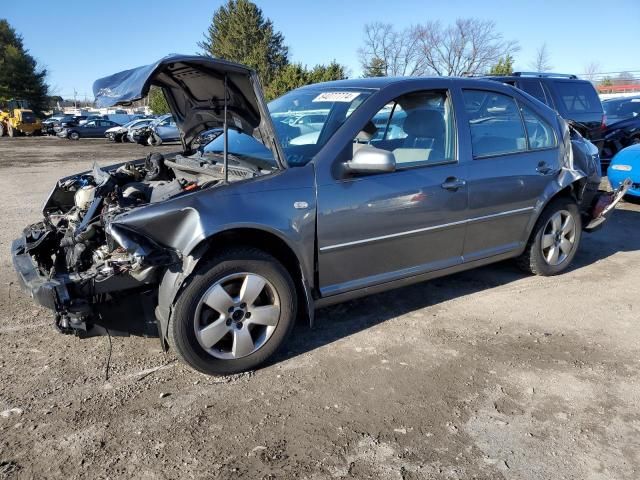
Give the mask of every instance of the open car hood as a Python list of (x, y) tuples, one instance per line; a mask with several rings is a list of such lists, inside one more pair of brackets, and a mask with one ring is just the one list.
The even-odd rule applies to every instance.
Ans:
[(282, 166), (285, 161), (271, 119), (266, 106), (257, 74), (246, 66), (206, 56), (169, 55), (153, 64), (123, 71), (94, 81), (93, 90), (98, 107), (125, 105), (146, 97), (152, 84), (162, 88), (176, 122), (182, 133), (182, 139), (185, 150), (191, 150), (192, 141), (203, 131), (222, 127), (224, 123), (224, 95), (225, 75), (227, 79), (227, 113), (228, 127), (253, 136), (273, 152), (276, 159)]

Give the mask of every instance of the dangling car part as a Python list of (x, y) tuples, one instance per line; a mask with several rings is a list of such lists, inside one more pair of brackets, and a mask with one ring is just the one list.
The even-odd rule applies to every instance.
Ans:
[(270, 357), (290, 335), (299, 309), (305, 311), (312, 324), (314, 308), (514, 257), (526, 271), (552, 276), (566, 269), (577, 252), (583, 230), (601, 226), (618, 197), (598, 190), (601, 178), (598, 150), (549, 108), (512, 87), (497, 82), (458, 78), (358, 79), (306, 86), (265, 105), (256, 74), (247, 67), (204, 56), (169, 56), (156, 63), (100, 79), (93, 85), (98, 108), (130, 103), (146, 96), (152, 84), (162, 89), (181, 134), (182, 154), (164, 156), (154, 152), (144, 160), (91, 170), (59, 180), (45, 204), (42, 221), (28, 227), (13, 244), (13, 262), (23, 286), (37, 302), (53, 310), (59, 330), (84, 336), (110, 332), (158, 333), (165, 349), (169, 344), (188, 365), (208, 374), (226, 374), (254, 368)]

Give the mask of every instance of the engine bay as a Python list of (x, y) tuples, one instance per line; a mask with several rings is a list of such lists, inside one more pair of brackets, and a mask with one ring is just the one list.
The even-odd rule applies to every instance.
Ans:
[[(154, 244), (153, 239), (141, 238), (133, 231), (112, 227), (112, 221), (125, 212), (192, 192), (215, 187), (225, 182), (224, 164), (220, 155), (214, 156), (199, 153), (189, 156), (177, 155), (170, 159), (158, 153), (152, 153), (143, 160), (125, 163), (106, 169), (94, 164), (93, 170), (60, 180), (44, 208), (44, 221), (27, 228), (28, 249), (36, 260), (41, 273), (49, 277), (62, 274), (83, 279), (94, 279), (99, 282), (118, 274), (143, 272), (146, 267), (155, 266), (170, 260), (166, 248)], [(228, 163), (228, 181), (232, 182), (251, 178), (269, 173), (248, 161), (230, 156)]]

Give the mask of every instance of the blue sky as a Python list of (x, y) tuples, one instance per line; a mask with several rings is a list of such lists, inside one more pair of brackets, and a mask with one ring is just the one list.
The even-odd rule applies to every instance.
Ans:
[[(533, 2), (492, 0), (475, 1), (381, 0), (272, 0), (256, 2), (284, 35), (294, 61), (299, 61), (310, 66), (335, 59), (350, 68), (351, 76), (361, 75), (356, 51), (362, 43), (362, 30), (365, 23), (375, 21), (391, 22), (399, 28), (430, 20), (452, 23), (457, 17), (474, 17), (493, 20), (507, 39), (516, 39), (522, 48), (516, 55), (516, 67), (527, 70), (539, 45), (546, 42), (554, 72), (581, 73), (588, 62), (599, 62), (602, 71), (640, 70), (640, 56), (637, 51), (640, 22), (640, 0), (597, 1), (537, 0)], [(91, 86), (95, 79), (127, 68), (150, 63), (169, 53), (195, 53), (215, 9), (224, 2), (217, 0), (157, 0), (152, 2), (135, 0), (18, 2), (3, 0), (0, 9), (0, 18), (6, 18), (21, 35), (33, 56), (49, 70), (49, 82), (54, 92), (68, 98), (77, 90), (79, 98), (91, 97)]]

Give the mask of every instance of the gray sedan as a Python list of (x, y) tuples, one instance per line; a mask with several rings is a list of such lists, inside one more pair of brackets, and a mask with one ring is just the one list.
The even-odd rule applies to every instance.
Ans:
[[(490, 81), (455, 78), (384, 78), (347, 80), (301, 87), (266, 105), (255, 73), (244, 66), (202, 56), (169, 56), (155, 63), (98, 80), (93, 87), (99, 108), (144, 98), (152, 84), (162, 87), (182, 135), (183, 153), (169, 157), (151, 153), (146, 159), (80, 173), (60, 180), (44, 205), (44, 221), (28, 227), (13, 244), (13, 262), (22, 284), (35, 301), (54, 311), (60, 332), (85, 336), (117, 332), (159, 335), (163, 348), (172, 347), (189, 366), (209, 374), (228, 374), (258, 367), (283, 345), (300, 313), (312, 324), (316, 308), (511, 258), (526, 271), (545, 276), (558, 274), (570, 266), (584, 232), (600, 228), (625, 190), (610, 194), (598, 191), (600, 176), (598, 150), (571, 129), (554, 111), (516, 88)], [(303, 117), (313, 111), (315, 136), (298, 140), (309, 132), (287, 119)], [(192, 145), (203, 131), (220, 128), (223, 132), (202, 149)]]

